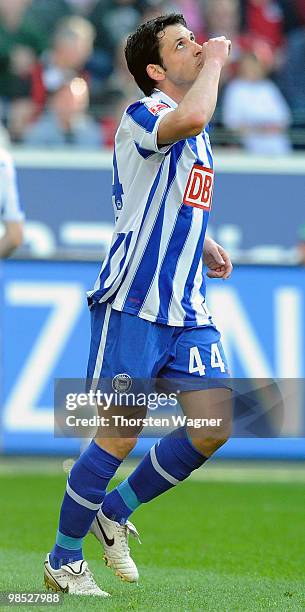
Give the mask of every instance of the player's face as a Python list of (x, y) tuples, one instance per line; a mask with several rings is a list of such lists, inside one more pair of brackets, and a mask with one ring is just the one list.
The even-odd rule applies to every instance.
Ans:
[(168, 26), (161, 35), (160, 42), (160, 52), (165, 70), (165, 78), (170, 81), (176, 86), (186, 87), (191, 85), (195, 80), (202, 67), (203, 56), (202, 55), (202, 46), (198, 44), (195, 40), (194, 34), (182, 25), (178, 25)]

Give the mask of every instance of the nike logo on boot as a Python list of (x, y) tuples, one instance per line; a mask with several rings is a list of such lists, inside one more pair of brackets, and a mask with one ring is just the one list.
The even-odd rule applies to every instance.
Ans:
[(98, 517), (97, 515), (96, 518), (96, 519), (103, 536), (104, 540), (106, 544), (106, 545), (110, 547), (114, 545), (114, 537), (111, 539), (108, 538), (106, 534)]

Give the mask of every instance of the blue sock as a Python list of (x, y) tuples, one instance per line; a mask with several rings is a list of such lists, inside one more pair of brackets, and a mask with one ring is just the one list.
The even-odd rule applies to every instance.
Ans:
[(61, 508), (59, 527), (56, 539), (56, 543), (50, 554), (50, 562), (53, 569), (58, 569), (65, 563), (77, 561), (83, 558), (82, 547), (82, 539), (86, 534), (104, 498), (107, 486), (121, 463), (121, 461), (100, 447), (93, 440), (88, 448), (84, 451), (74, 465), (68, 478), (66, 490)]
[(187, 478), (193, 471), (201, 466), (208, 459), (195, 449), (187, 435), (185, 429), (181, 429), (166, 436), (148, 452), (131, 475), (110, 493), (106, 495), (102, 507), (102, 511), (107, 517), (120, 523), (125, 523), (129, 516), (140, 504), (148, 502)]

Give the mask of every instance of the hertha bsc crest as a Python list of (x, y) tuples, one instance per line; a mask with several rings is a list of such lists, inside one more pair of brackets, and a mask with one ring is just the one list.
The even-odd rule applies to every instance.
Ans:
[(112, 387), (114, 391), (119, 392), (128, 392), (130, 389), (132, 385), (132, 380), (130, 376), (126, 373), (120, 373), (115, 376), (112, 380)]

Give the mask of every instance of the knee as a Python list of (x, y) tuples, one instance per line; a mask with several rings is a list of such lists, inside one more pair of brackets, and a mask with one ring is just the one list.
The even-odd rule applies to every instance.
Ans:
[(115, 443), (117, 449), (123, 453), (124, 451), (127, 455), (134, 448), (137, 442), (137, 438), (135, 437), (131, 437), (129, 438), (124, 438), (114, 439), (114, 443)]
[(206, 438), (192, 437), (192, 443), (195, 448), (205, 457), (209, 457), (215, 453), (218, 449), (226, 443), (229, 437), (224, 435), (218, 438)]
[(129, 454), (136, 444), (138, 438), (134, 437), (126, 438), (120, 438), (115, 437), (107, 439), (101, 438), (96, 438), (95, 441), (97, 444), (112, 454), (120, 458), (124, 458)]

